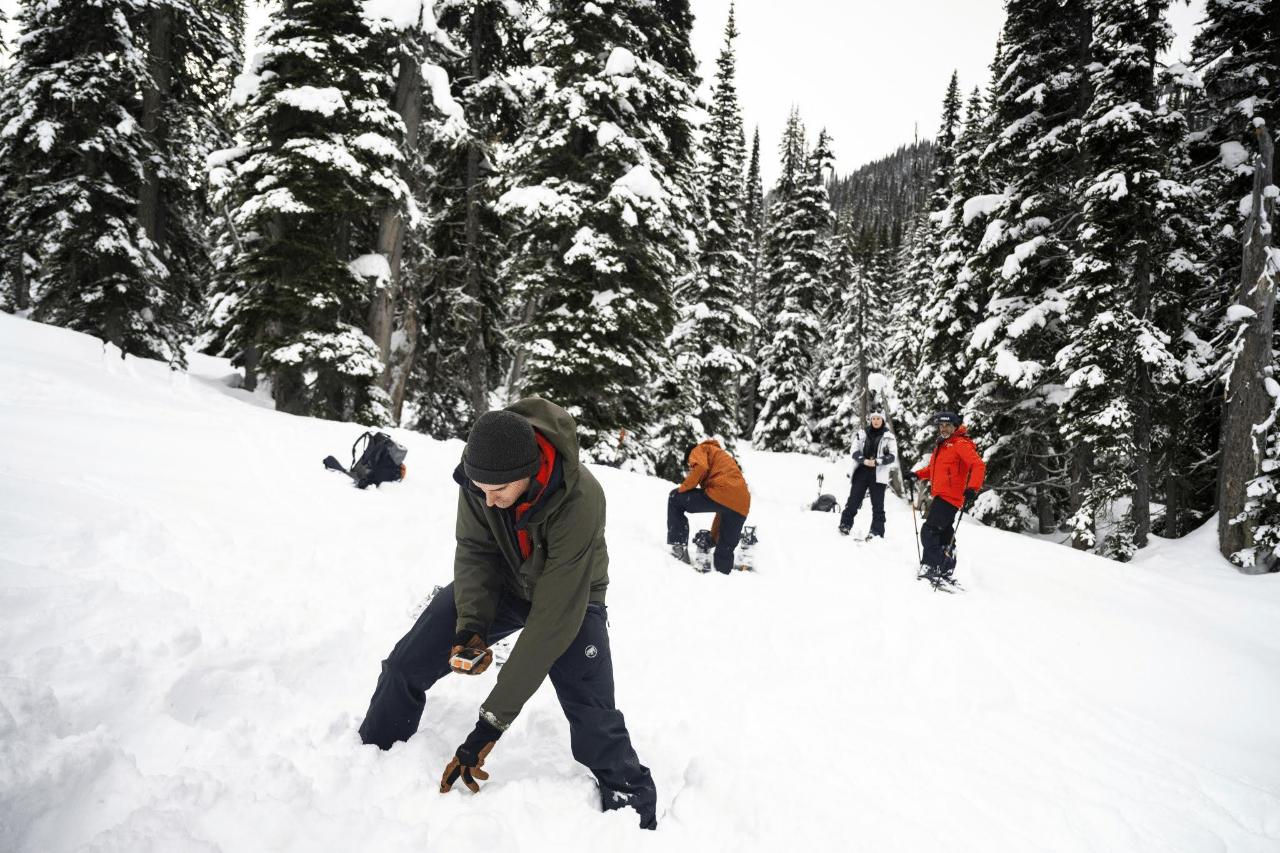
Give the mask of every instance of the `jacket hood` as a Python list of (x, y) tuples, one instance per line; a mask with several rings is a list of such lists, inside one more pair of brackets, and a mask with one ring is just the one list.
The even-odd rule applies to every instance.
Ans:
[(566, 410), (545, 399), (537, 397), (527, 397), (512, 404), (505, 409), (522, 416), (555, 447), (563, 463), (563, 470), (566, 478), (577, 472), (579, 467), (578, 440), (575, 420)]

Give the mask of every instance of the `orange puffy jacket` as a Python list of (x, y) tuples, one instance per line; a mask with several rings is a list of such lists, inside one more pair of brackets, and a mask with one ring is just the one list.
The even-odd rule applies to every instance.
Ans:
[(981, 489), (985, 474), (985, 464), (977, 452), (975, 444), (968, 436), (964, 426), (959, 426), (950, 437), (940, 441), (935, 445), (928, 464), (914, 472), (919, 479), (930, 480), (932, 496), (941, 498), (957, 508), (963, 507), (965, 488)]
[(695, 446), (688, 456), (689, 474), (679, 488), (679, 492), (687, 492), (701, 485), (708, 496), (714, 501), (745, 516), (749, 514), (750, 504), (750, 495), (746, 482), (736, 461), (713, 439), (708, 439)]

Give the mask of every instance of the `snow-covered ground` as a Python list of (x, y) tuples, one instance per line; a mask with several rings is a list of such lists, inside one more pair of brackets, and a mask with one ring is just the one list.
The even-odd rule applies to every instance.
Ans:
[(407, 481), (362, 493), (319, 463), (329, 453), (343, 457), (359, 428), (283, 415), (227, 385), (228, 364), (197, 355), (188, 374), (105, 351), (97, 340), (0, 314), (0, 851), (229, 851), (800, 850), (933, 851), (1280, 851), (1280, 576), (1243, 577), (1214, 555), (1212, 530), (1153, 547), (1128, 566), (966, 523), (959, 538), (965, 596), (936, 595), (914, 580), (912, 522), (905, 504), (890, 504), (888, 541), (859, 545), (835, 535), (835, 517), (801, 511), (821, 470), (840, 492), (845, 468), (810, 457), (756, 453), (744, 455), (762, 541), (760, 573), (700, 576), (664, 556), (663, 506), (670, 483), (598, 468), (610, 500), (611, 629), (620, 707), (660, 790), (660, 830), (640, 833), (631, 813), (599, 814), (593, 780), (570, 756), (566, 726), (549, 686), (541, 690), (488, 760), (493, 779), (479, 795), (436, 793), (441, 767), (471, 727), (491, 677), (444, 679), (431, 694), (419, 736), (387, 753), (361, 746), (355, 732), (383, 658), (432, 587), (451, 578), (454, 486), (449, 476), (461, 447), (397, 430), (409, 450)]

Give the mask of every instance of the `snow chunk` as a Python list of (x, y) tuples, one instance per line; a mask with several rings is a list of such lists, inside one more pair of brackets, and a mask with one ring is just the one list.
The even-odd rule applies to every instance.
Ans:
[(372, 253), (359, 256), (348, 263), (348, 268), (352, 274), (361, 279), (375, 279), (381, 287), (390, 277), (390, 268), (388, 258), (382, 253)]
[(1047, 240), (1042, 236), (1036, 236), (1030, 240), (1017, 245), (1012, 253), (1006, 257), (1002, 269), (1002, 276), (1007, 280), (1013, 279), (1021, 271), (1023, 264)]
[(1233, 323), (1251, 319), (1256, 316), (1256, 312), (1252, 309), (1243, 305), (1235, 304), (1228, 307), (1226, 311), (1226, 317), (1228, 321)]
[(598, 126), (596, 134), (597, 138), (597, 144), (602, 148), (608, 146), (610, 142), (616, 139), (623, 134), (622, 130), (615, 124), (608, 121), (604, 121)]
[(429, 62), (423, 65), (422, 71), (424, 79), (430, 87), (434, 106), (447, 118), (461, 121), (463, 117), (463, 109), (452, 96), (447, 72), (444, 68)]
[(610, 195), (621, 191), (638, 198), (656, 201), (665, 200), (668, 194), (646, 165), (636, 165), (628, 173), (614, 182)]
[(421, 26), (425, 32), (432, 32), (436, 30), (435, 22), (436, 18), (431, 0), (362, 0), (362, 15), (365, 20), (375, 25), (384, 24), (398, 30), (404, 30)]
[(603, 11), (599, 5), (588, 1), (583, 7), (583, 14), (590, 15), (603, 16)]
[(1006, 200), (1006, 196), (1002, 193), (975, 196), (966, 200), (963, 206), (963, 225), (968, 226), (975, 217), (989, 215), (999, 207)]
[(225, 149), (217, 150), (209, 154), (206, 159), (206, 164), (209, 169), (224, 166), (234, 161), (238, 160), (246, 154), (250, 152), (250, 148), (246, 146), (239, 146)]
[(334, 87), (319, 88), (307, 85), (283, 90), (276, 93), (275, 99), (280, 102), (306, 112), (314, 112), (329, 117), (340, 111), (345, 110), (347, 106), (340, 90)]
[(604, 71), (605, 76), (617, 76), (630, 75), (634, 73), (638, 64), (635, 55), (627, 49), (622, 47), (614, 47), (609, 56)]
[(1231, 141), (1220, 144), (1220, 160), (1223, 167), (1229, 170), (1235, 171), (1240, 166), (1248, 161), (1249, 155), (1244, 145), (1236, 141)]

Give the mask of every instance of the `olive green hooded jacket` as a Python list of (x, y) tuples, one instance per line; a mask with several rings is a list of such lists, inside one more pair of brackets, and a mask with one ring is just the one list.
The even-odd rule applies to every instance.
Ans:
[(481, 717), (504, 731), (543, 682), (553, 664), (578, 634), (589, 602), (604, 603), (608, 580), (608, 558), (605, 536), (606, 503), (603, 490), (590, 471), (579, 463), (575, 421), (565, 410), (541, 398), (525, 398), (506, 408), (526, 418), (556, 449), (562, 464), (563, 481), (554, 492), (543, 497), (522, 519), (533, 549), (528, 560), (523, 559), (512, 537), (510, 511), (485, 507), (484, 495), (463, 475), (461, 465), (455, 473), (460, 489), (457, 513), (454, 592), (458, 615), (457, 631), (473, 631), (485, 637), (494, 619), (499, 598), (504, 592), (532, 603), (528, 619), (505, 665), (498, 670), (497, 683), (481, 707)]

